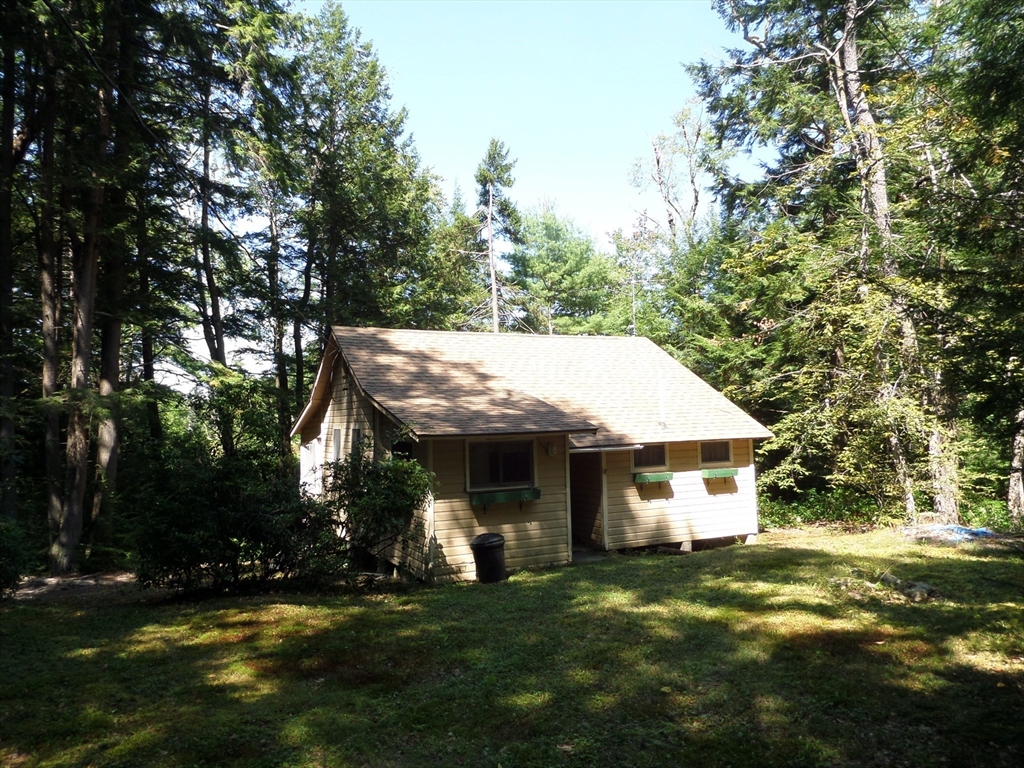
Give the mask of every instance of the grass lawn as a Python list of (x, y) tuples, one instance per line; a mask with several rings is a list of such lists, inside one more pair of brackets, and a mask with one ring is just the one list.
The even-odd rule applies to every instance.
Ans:
[[(1013, 547), (917, 543), (893, 531), (845, 534), (819, 532), (763, 535), (761, 544), (682, 555), (619, 555), (598, 563), (517, 574), (504, 584), (437, 587), (399, 586), (361, 595), (280, 595), (187, 602), (154, 599), (18, 600), (0, 606), (0, 766), (755, 766), (759, 765), (1024, 766), (1024, 556)], [(873, 579), (883, 572), (934, 586), (941, 595), (917, 604)]]

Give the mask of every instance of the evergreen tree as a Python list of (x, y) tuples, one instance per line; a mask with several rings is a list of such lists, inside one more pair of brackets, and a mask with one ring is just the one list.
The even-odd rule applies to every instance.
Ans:
[(503, 239), (515, 245), (522, 244), (521, 217), (515, 205), (507, 196), (506, 190), (515, 184), (512, 172), (516, 161), (507, 159), (509, 152), (502, 142), (492, 138), (484, 158), (477, 169), (475, 177), (478, 193), (478, 209), (484, 230), (488, 233), (487, 253), (490, 276), (492, 327), (493, 332), (499, 332), (499, 274), (494, 243), (495, 239)]
[(559, 218), (551, 208), (547, 207), (526, 216), (522, 228), (523, 244), (514, 249), (507, 258), (510, 268), (510, 280), (519, 291), (522, 316), (521, 321), (531, 332), (553, 334), (609, 333), (624, 330), (615, 327), (608, 314), (619, 279), (614, 262), (604, 255), (597, 253), (592, 240), (577, 229), (570, 221)]
[(731, 52), (732, 63), (718, 67), (704, 62), (693, 69), (718, 139), (748, 147), (771, 147), (778, 155), (762, 177), (746, 185), (721, 176), (718, 185), (726, 217), (722, 231), (736, 239), (723, 266), (737, 276), (734, 298), (742, 312), (734, 325), (735, 354), (751, 362), (748, 387), (768, 398), (782, 411), (773, 428), (776, 466), (763, 477), (782, 488), (821, 476), (874, 494), (883, 504), (899, 499), (907, 517), (917, 518), (917, 491), (927, 491), (935, 515), (946, 520), (958, 520), (958, 470), (955, 443), (957, 397), (944, 373), (943, 342), (934, 309), (941, 305), (941, 285), (926, 279), (938, 256), (912, 213), (892, 201), (927, 174), (927, 165), (906, 138), (916, 105), (898, 100), (903, 80), (916, 78), (928, 52), (920, 44), (918, 19), (904, 3), (816, 2), (799, 5), (768, 0), (755, 3), (718, 2), (720, 12), (751, 47)]

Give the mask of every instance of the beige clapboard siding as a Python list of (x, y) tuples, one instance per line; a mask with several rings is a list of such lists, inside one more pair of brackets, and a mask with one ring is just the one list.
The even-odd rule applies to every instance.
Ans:
[[(388, 561), (404, 569), (416, 578), (427, 580), (431, 579), (431, 568), (432, 564), (431, 547), (434, 499), (431, 495), (423, 506), (416, 511), (409, 528), (401, 539), (386, 550), (385, 556)], [(413, 442), (412, 457), (423, 466), (429, 469), (431, 461), (430, 445), (425, 441)]]
[(432, 468), (435, 477), (434, 482), (435, 499), (439, 501), (446, 499), (458, 499), (465, 496), (465, 440), (432, 440), (433, 451)]
[(332, 377), (332, 397), (325, 415), (322, 433), (324, 437), (324, 457), (326, 461), (332, 461), (335, 455), (334, 438), (334, 429), (340, 429), (341, 442), (338, 456), (345, 456), (351, 447), (352, 430), (357, 428), (362, 430), (364, 435), (371, 435), (373, 420), (373, 407), (369, 400), (359, 393), (357, 388), (350, 378), (341, 356), (337, 356)]
[(553, 493), (546, 498), (542, 491), (541, 499), (524, 503), (514, 502), (488, 505), (486, 509), (469, 506), (468, 500), (447, 499), (436, 503), (435, 529), (440, 532), (463, 528), (476, 522), (495, 524), (503, 524), (506, 520), (519, 521), (562, 520), (564, 524), (566, 501), (564, 493)]
[[(505, 552), (505, 562), (508, 567), (513, 568), (534, 562), (546, 564), (553, 562), (564, 562), (556, 558), (564, 552), (564, 545), (553, 543), (534, 542), (529, 549), (510, 550), (506, 545)], [(473, 560), (472, 552), (468, 546), (457, 547), (451, 546), (445, 548), (445, 565), (451, 566), (458, 565), (472, 564)], [(444, 565), (438, 564), (435, 569), (444, 569)]]
[[(475, 580), (475, 568), (471, 555), (469, 558), (453, 563), (446, 563), (442, 565), (435, 565), (433, 575), (435, 581), (444, 583), (455, 581)], [(568, 559), (555, 559), (554, 552), (540, 549), (517, 559), (513, 562), (509, 560), (506, 546), (506, 567), (516, 569), (538, 567), (567, 563)]]
[[(486, 511), (482, 506), (471, 506), (466, 488), (465, 465), (466, 449), (464, 440), (434, 440), (432, 448), (432, 463), (435, 479), (434, 529), (436, 540), (431, 571), (435, 580), (445, 581), (475, 578), (475, 566), (469, 542), (477, 535), (487, 532), (500, 534), (505, 537), (504, 553), (506, 566), (511, 569), (569, 562), (570, 555), (568, 538), (565, 463), (566, 439), (560, 436), (553, 438), (540, 438), (534, 441), (536, 482), (541, 491), (541, 499), (521, 504), (517, 502), (487, 505)], [(556, 456), (548, 456), (547, 446), (553, 439), (557, 444)]]
[(384, 557), (390, 562), (401, 567), (417, 578), (429, 579), (431, 569), (430, 544), (430, 525), (433, 500), (429, 498), (426, 503), (416, 511), (409, 528), (400, 540), (385, 550)]
[(674, 443), (670, 445), (669, 468), (674, 478), (660, 486), (637, 486), (633, 481), (628, 450), (606, 453), (608, 547), (613, 549), (757, 533), (754, 471), (747, 440), (733, 441), (733, 465), (740, 470), (735, 478), (704, 481), (698, 466), (698, 443)]

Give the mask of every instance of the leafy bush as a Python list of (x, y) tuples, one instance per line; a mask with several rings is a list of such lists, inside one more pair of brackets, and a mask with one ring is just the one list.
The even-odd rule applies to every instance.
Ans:
[[(175, 411), (165, 411), (165, 437), (149, 449), (145, 484), (129, 492), (135, 508), (131, 515), (134, 538), (134, 568), (141, 584), (192, 591), (200, 589), (233, 590), (265, 586), (271, 580), (285, 578), (315, 587), (336, 581), (347, 565), (347, 550), (339, 535), (340, 517), (327, 506), (300, 493), (293, 456), (280, 454), (272, 385), (228, 372), (215, 381), (208, 394), (198, 395)], [(231, 428), (233, 451), (226, 455), (219, 429)]]
[(16, 525), (0, 520), (0, 596), (15, 589), (25, 570), (24, 545), (20, 531)]
[(273, 578), (288, 578), (316, 587), (334, 580), (345, 570), (345, 551), (338, 533), (339, 517), (320, 502), (301, 496), (291, 472), (282, 471), (275, 457), (245, 456), (183, 456), (176, 452), (166, 458), (168, 469), (163, 487), (138, 525), (136, 572), (143, 585), (166, 586), (191, 591), (205, 587), (218, 590), (265, 584)]
[(966, 503), (961, 506), (961, 514), (964, 525), (973, 528), (987, 528), (992, 530), (1004, 532), (1020, 530), (1021, 524), (1010, 516), (1007, 502), (1003, 499), (985, 499)]
[(377, 556), (408, 530), (416, 510), (426, 502), (429, 495), (431, 474), (414, 460), (394, 457), (383, 460), (373, 460), (366, 445), (360, 442), (350, 454), (338, 461), (328, 465), (325, 475), (325, 501), (343, 513), (346, 540), (353, 549)]
[(838, 488), (825, 492), (810, 489), (791, 501), (759, 499), (759, 515), (761, 528), (798, 527), (802, 525), (821, 523), (838, 524), (875, 524), (883, 522), (885, 515), (874, 499), (843, 488)]

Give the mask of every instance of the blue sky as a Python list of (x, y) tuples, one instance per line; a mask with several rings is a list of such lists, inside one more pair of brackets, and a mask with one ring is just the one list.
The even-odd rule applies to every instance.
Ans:
[[(743, 45), (711, 8), (710, 0), (663, 2), (403, 2), (354, 0), (341, 3), (351, 22), (374, 47), (389, 76), (394, 105), (408, 108), (408, 127), (423, 162), (443, 178), (442, 186), (449, 198), (457, 183), (468, 201), (474, 194), (473, 174), (492, 136), (503, 141), (517, 160), (512, 198), (524, 211), (550, 201), (561, 215), (571, 218), (607, 249), (605, 234), (617, 228), (630, 229), (641, 209), (661, 213), (655, 194), (640, 194), (628, 181), (634, 161), (649, 156), (651, 137), (670, 129), (672, 115), (683, 107), (694, 92), (682, 65), (703, 58), (720, 59), (723, 47)], [(319, 3), (304, 2), (297, 4), (315, 14)]]

